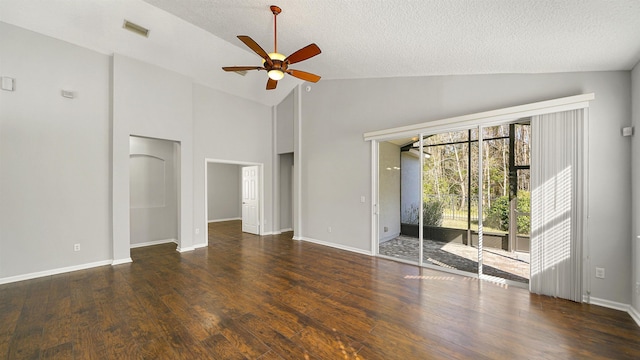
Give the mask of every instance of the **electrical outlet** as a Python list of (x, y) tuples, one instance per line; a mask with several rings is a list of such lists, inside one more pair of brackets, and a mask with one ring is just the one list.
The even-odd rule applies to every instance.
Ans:
[(195, 229), (195, 233), (197, 236), (200, 232), (200, 229), (198, 228)]
[(388, 232), (388, 227), (385, 226), (383, 230), (385, 231), (383, 232)]
[(636, 294), (640, 295), (640, 282), (636, 282), (636, 290), (635, 288)]
[(604, 268), (596, 267), (596, 278), (604, 279), (605, 277), (605, 270)]
[(330, 227), (329, 226), (327, 231), (330, 233), (332, 232), (332, 228)]
[(76, 252), (80, 251), (80, 244), (78, 243), (79, 244), (74, 244), (74, 251)]

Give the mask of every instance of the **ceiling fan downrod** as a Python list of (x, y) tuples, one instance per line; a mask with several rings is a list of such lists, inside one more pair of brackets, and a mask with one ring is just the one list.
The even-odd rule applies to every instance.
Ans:
[(275, 5), (271, 5), (270, 8), (274, 16), (274, 53), (278, 53), (277, 46), (277, 15), (281, 13), (281, 8)]

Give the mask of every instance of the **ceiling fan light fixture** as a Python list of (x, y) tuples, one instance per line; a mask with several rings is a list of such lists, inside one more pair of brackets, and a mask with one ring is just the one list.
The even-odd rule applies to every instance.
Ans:
[[(275, 52), (267, 54), (274, 64), (278, 64), (278, 68), (273, 68), (275, 69), (268, 70), (268, 75), (271, 79), (276, 81), (280, 80), (284, 77), (284, 73), (282, 70), (282, 63), (286, 59), (285, 55)], [(263, 59), (263, 67), (266, 61)]]
[(268, 55), (271, 60), (275, 60), (284, 61), (286, 58), (286, 56), (282, 54), (275, 52), (271, 53), (268, 54)]
[(280, 70), (271, 70), (269, 71), (268, 72), (268, 77), (272, 79), (277, 81), (282, 79), (284, 76), (284, 72)]

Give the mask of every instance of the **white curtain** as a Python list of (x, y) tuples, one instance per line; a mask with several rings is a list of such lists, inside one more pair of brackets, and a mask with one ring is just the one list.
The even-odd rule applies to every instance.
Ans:
[(586, 151), (584, 131), (586, 127), (585, 108), (533, 117), (531, 121), (532, 140), (531, 149), (531, 269), (530, 288), (531, 292), (582, 302), (582, 246), (585, 234), (584, 227), (586, 220), (584, 212), (584, 191), (586, 181), (585, 162)]

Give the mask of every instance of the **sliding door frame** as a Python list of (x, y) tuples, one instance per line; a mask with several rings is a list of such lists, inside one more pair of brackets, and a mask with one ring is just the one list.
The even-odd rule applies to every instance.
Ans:
[[(371, 183), (372, 187), (372, 205), (371, 242), (373, 255), (383, 257), (379, 253), (379, 184), (378, 180), (379, 168), (379, 143), (399, 138), (420, 136), (420, 169), (424, 166), (422, 155), (424, 137), (444, 132), (460, 131), (474, 128), (478, 129), (479, 159), (479, 177), (478, 182), (482, 185), (482, 130), (487, 127), (507, 124), (522, 118), (577, 109), (584, 109), (586, 119), (588, 115), (589, 101), (595, 100), (595, 95), (591, 93), (500, 109), (432, 121), (418, 124), (364, 133), (364, 141), (371, 141), (372, 161)], [(476, 274), (465, 272), (455, 269), (448, 269), (424, 263), (423, 258), (423, 217), (420, 211), (419, 236), (419, 266), (468, 276), (512, 286), (525, 287), (530, 285), (483, 274), (482, 259), (483, 232), (481, 215), (479, 216), (478, 231), (478, 270)], [(588, 167), (585, 165), (584, 194), (584, 231), (583, 250), (588, 262), (588, 233), (586, 232), (588, 215)], [(479, 214), (482, 214), (482, 186), (479, 186), (478, 197)], [(585, 144), (588, 144), (588, 134), (585, 130)], [(420, 210), (424, 204), (420, 195)], [(588, 165), (588, 156), (585, 156), (584, 162)], [(421, 172), (421, 189), (423, 184), (423, 177)], [(587, 290), (591, 287), (586, 282), (585, 286)]]

